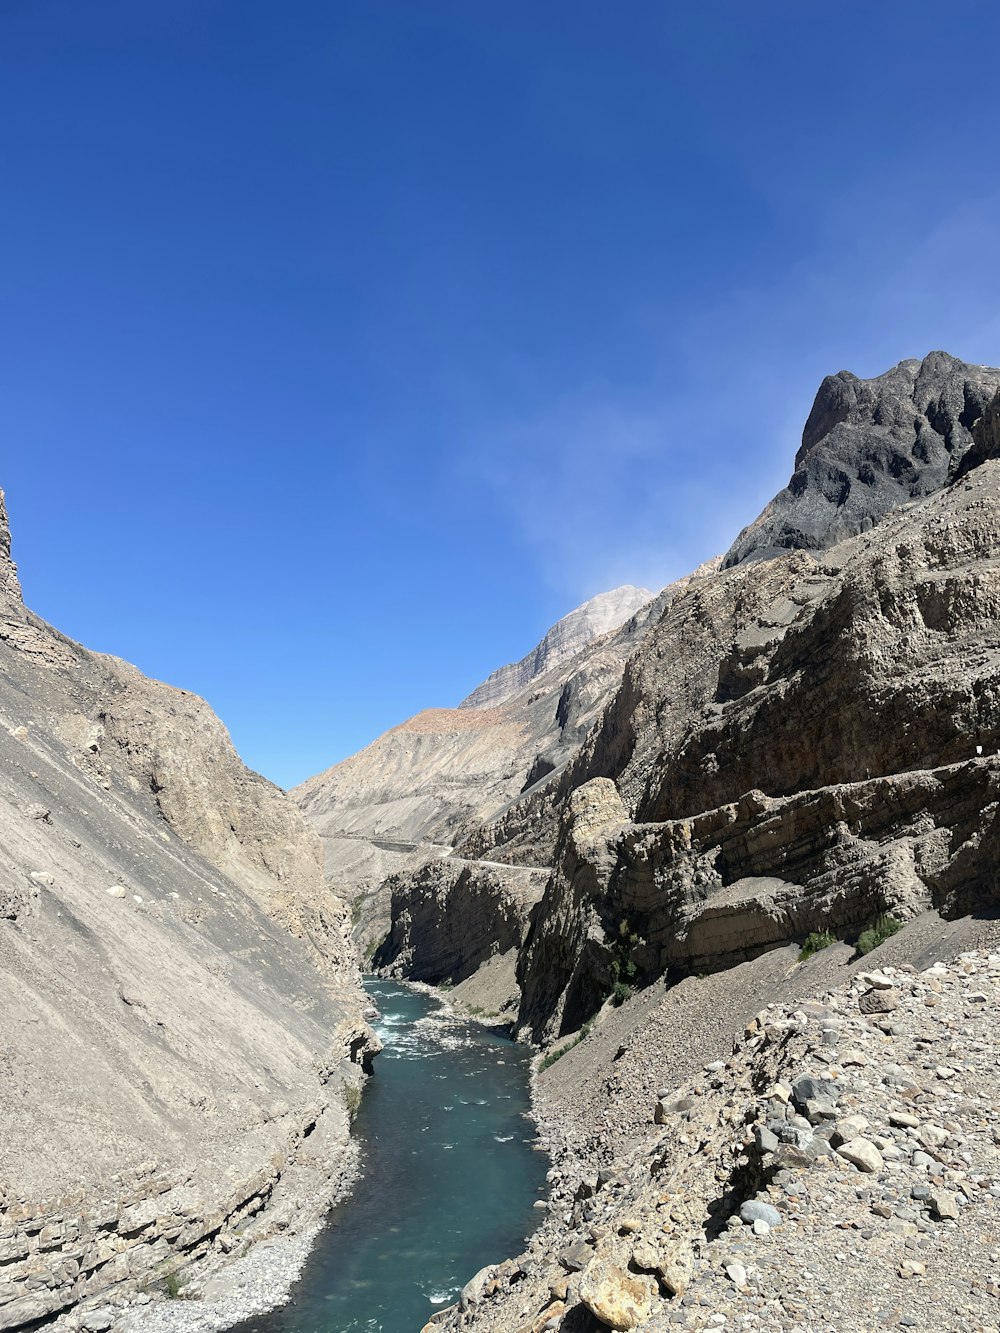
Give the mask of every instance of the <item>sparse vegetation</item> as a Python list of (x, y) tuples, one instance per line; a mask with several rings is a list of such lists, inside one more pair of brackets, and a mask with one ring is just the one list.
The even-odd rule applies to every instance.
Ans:
[(799, 952), (799, 961), (805, 961), (810, 957), (837, 942), (835, 938), (828, 930), (810, 932)]
[(365, 892), (361, 891), (352, 899), (351, 906), (351, 915), (352, 927), (357, 927), (361, 920), (363, 906), (367, 896)]
[(902, 923), (889, 914), (884, 914), (877, 917), (874, 923), (860, 935), (856, 945), (856, 956), (861, 957), (873, 951), (901, 929)]
[(163, 1292), (167, 1299), (180, 1299), (182, 1295), (183, 1281), (176, 1271), (172, 1270), (163, 1275), (161, 1286)]
[(574, 1038), (562, 1046), (551, 1050), (543, 1057), (539, 1065), (539, 1072), (546, 1070), (567, 1052), (582, 1042), (590, 1033), (593, 1028), (595, 1020), (593, 1018), (584, 1023)]
[(355, 1118), (360, 1107), (361, 1101), (361, 1093), (360, 1088), (350, 1082), (343, 1085), (343, 1098), (345, 1107), (351, 1120)]
[(615, 1005), (619, 1005), (634, 993), (631, 983), (636, 975), (637, 967), (633, 956), (635, 948), (643, 942), (640, 936), (632, 930), (627, 919), (623, 919), (619, 924), (617, 940), (615, 942), (609, 967), (612, 984), (611, 997)]

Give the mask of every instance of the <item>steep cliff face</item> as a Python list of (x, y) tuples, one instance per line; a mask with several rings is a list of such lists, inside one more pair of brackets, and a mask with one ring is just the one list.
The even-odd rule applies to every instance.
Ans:
[(495, 671), (459, 705), (463, 708), (484, 708), (496, 706), (517, 694), (535, 679), (575, 656), (592, 641), (616, 630), (656, 596), (652, 591), (626, 585), (592, 598), (551, 627), (537, 646), (518, 662), (504, 666)]
[(0, 592), (6, 598), (16, 602), (21, 600), (21, 590), (16, 567), (11, 555), (11, 537), (4, 492), (0, 489)]
[[(513, 778), (470, 785), (468, 757), (449, 759), (440, 772), (443, 797), (426, 776), (442, 744), (410, 752), (387, 786), (425, 800), (420, 822), (467, 858), (466, 885), (496, 862), (552, 867), (544, 896), (534, 909), (518, 960), (521, 1032), (543, 1042), (580, 1025), (627, 975), (636, 982), (728, 967), (821, 929), (852, 939), (881, 912), (905, 918), (930, 907), (951, 914), (995, 902), (996, 760), (1000, 739), (1000, 460), (1000, 371), (933, 353), (866, 382), (844, 372), (823, 382), (808, 421), (791, 483), (739, 537), (727, 557), (666, 589), (629, 625), (494, 709), (461, 709), (479, 743), (513, 768)], [(397, 968), (434, 960), (436, 930), (458, 948), (443, 874), (430, 901), (419, 871), (396, 878), (386, 909)], [(341, 826), (387, 808), (358, 784), (347, 763), (329, 810)], [(598, 659), (604, 673), (550, 767), (552, 725)], [(361, 767), (375, 773), (385, 754), (383, 739)]]
[(433, 862), (410, 874), (390, 877), (386, 886), (391, 896), (391, 930), (373, 957), (373, 965), (388, 974), (436, 984), (446, 981), (453, 986), (462, 983), (490, 961), (510, 955), (511, 965), (526, 932), (531, 912), (542, 896), (548, 872), (520, 867), (488, 866), (451, 859)]
[(359, 1083), (375, 1043), (362, 1018), (363, 1000), (344, 907), (323, 884), (317, 839), (281, 792), (242, 766), (221, 725), (203, 702), (68, 641), (22, 606), (4, 545), (0, 597), (0, 1003), (4, 1017), (0, 1080), (0, 1329), (18, 1328), (65, 1308), (107, 1299), (110, 1293), (251, 1240), (329, 1198), (344, 1171), (348, 1129), (345, 1088)]
[[(989, 460), (946, 489), (815, 558), (802, 552), (725, 571), (674, 601), (629, 665), (626, 683), (609, 706), (576, 772), (585, 777), (565, 806), (556, 866), (520, 964), (525, 1029), (541, 1039), (573, 1026), (609, 991), (622, 922), (637, 939), (629, 947), (639, 977), (723, 967), (818, 929), (853, 938), (882, 911), (904, 919), (930, 905), (950, 914), (997, 903), (997, 753), (1000, 748), (1000, 561), (1000, 462)], [(584, 857), (576, 827), (585, 793), (610, 787), (622, 803), (620, 817)]]

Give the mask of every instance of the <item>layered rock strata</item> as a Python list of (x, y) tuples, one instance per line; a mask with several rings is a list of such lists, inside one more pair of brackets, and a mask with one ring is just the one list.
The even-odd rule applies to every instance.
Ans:
[[(537, 1035), (562, 1022), (574, 1027), (608, 987), (607, 966), (623, 919), (642, 938), (635, 955), (642, 974), (720, 966), (820, 928), (854, 934), (882, 910), (907, 916), (929, 904), (957, 913), (996, 900), (996, 754), (1000, 746), (1000, 561), (1000, 464), (989, 459), (951, 487), (824, 554), (822, 566), (804, 552), (728, 571), (676, 600), (627, 669), (628, 683), (610, 705), (581, 765), (615, 776), (578, 784), (566, 802), (556, 867), (522, 961), (523, 1020)], [(604, 813), (596, 842), (590, 813), (596, 802)]]
[[(411, 832), (444, 845), (409, 843), (407, 870), (456, 844), (465, 860), (554, 867), (519, 959), (522, 1031), (546, 1040), (579, 1024), (613, 986), (627, 932), (630, 975), (641, 978), (724, 966), (820, 928), (855, 936), (880, 911), (908, 916), (930, 905), (952, 914), (997, 894), (990, 867), (995, 774), (987, 759), (1000, 748), (1000, 648), (995, 631), (999, 610), (1000, 463), (996, 460), (1000, 372), (935, 353), (866, 382), (844, 373), (824, 381), (806, 425), (791, 484), (739, 538), (722, 569), (713, 564), (672, 586), (630, 623), (496, 709), (459, 710), (460, 723), (426, 715), (297, 793), (308, 816), (327, 832), (327, 851), (348, 827), (369, 838), (373, 823), (395, 834), (418, 805)], [(380, 926), (406, 910), (406, 884), (419, 897), (424, 888), (413, 874), (380, 895)], [(838, 469), (846, 480), (834, 496), (820, 483)], [(568, 705), (582, 692), (573, 727), (562, 728)]]
[(242, 1246), (291, 1218), (306, 1197), (316, 1209), (335, 1192), (346, 1168), (349, 1102), (377, 1043), (366, 1024), (346, 909), (323, 884), (318, 841), (285, 795), (242, 765), (221, 725), (203, 702), (68, 641), (22, 606), (4, 536), (0, 585), (0, 988), (0, 1329), (20, 1328), (67, 1308), (118, 1299), (141, 1281), (155, 1285), (200, 1258)]
[[(455, 849), (464, 855), (466, 838), (531, 792), (549, 786), (576, 752), (621, 676), (622, 665), (645, 631), (659, 603), (652, 603), (614, 631), (586, 644), (568, 660), (548, 669), (499, 705), (427, 710), (381, 736), (362, 751), (293, 790), (291, 794), (323, 842), (327, 880), (348, 896), (370, 897), (389, 874), (414, 869)], [(370, 902), (361, 915), (364, 928), (378, 913), (378, 903)], [(550, 849), (546, 847), (534, 860), (543, 865)]]

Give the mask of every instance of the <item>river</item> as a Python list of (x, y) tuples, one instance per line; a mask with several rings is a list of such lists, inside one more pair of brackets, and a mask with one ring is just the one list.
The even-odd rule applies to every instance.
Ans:
[(450, 1016), (435, 998), (388, 981), (370, 980), (365, 985), (382, 1016), (374, 1025), (386, 1049), (377, 1057), (353, 1128), (361, 1149), (362, 1175), (351, 1196), (331, 1213), (287, 1306), (241, 1324), (240, 1333), (417, 1333), (434, 1311), (455, 1300), (464, 1284), (484, 1265), (518, 1254), (539, 1216), (531, 1204), (546, 1194), (547, 1156), (532, 1149), (534, 1135), (529, 1112), (528, 1053), (508, 1039), (476, 1023)]

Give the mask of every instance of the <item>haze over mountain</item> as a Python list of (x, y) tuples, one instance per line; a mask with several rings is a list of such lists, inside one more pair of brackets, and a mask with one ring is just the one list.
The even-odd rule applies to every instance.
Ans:
[[(955, 762), (969, 753), (969, 732), (989, 731), (982, 710), (991, 693), (976, 673), (986, 669), (977, 594), (945, 592), (955, 583), (976, 589), (984, 535), (958, 483), (985, 485), (1000, 372), (935, 352), (865, 382), (845, 372), (823, 380), (804, 430), (791, 482), (737, 539), (728, 556), (669, 587), (628, 622), (534, 678), (554, 632), (523, 662), (494, 674), (459, 710), (423, 713), (293, 793), (324, 839), (327, 873), (347, 894), (363, 893), (361, 934), (370, 945), (392, 926), (378, 961), (404, 956), (411, 975), (434, 980), (435, 932), (455, 941), (449, 903), (481, 915), (490, 894), (508, 913), (511, 882), (500, 866), (556, 867), (521, 954), (522, 985), (530, 981), (532, 940), (546, 988), (560, 975), (545, 914), (571, 843), (573, 812), (600, 810), (611, 828), (694, 816), (761, 788), (768, 797), (745, 818), (766, 819), (770, 801), (808, 789)], [(728, 910), (739, 957), (832, 911), (823, 888), (818, 908), (807, 908), (809, 875), (826, 885), (830, 869), (800, 869), (795, 883), (786, 885), (779, 859), (762, 871), (759, 894), (750, 876)], [(956, 572), (923, 580), (884, 548), (912, 529), (916, 543), (932, 541), (921, 529), (946, 504), (958, 505), (972, 547), (926, 558)], [(876, 878), (885, 910), (948, 900), (948, 893), (884, 868)], [(904, 650), (883, 606), (867, 627), (870, 596), (918, 603), (922, 633)], [(573, 957), (569, 1023), (581, 1021), (607, 984), (599, 966), (591, 987), (578, 994), (580, 959)], [(842, 900), (843, 923), (851, 927), (873, 907), (867, 871)], [(881, 793), (886, 828), (876, 846), (905, 836), (892, 824), (893, 799)], [(527, 994), (521, 1012), (537, 1033), (546, 1002)], [(877, 720), (883, 710), (907, 720), (892, 744)], [(719, 941), (694, 945), (698, 966), (733, 947)], [(516, 914), (527, 932), (527, 912), (542, 894), (538, 884), (530, 902), (520, 893)], [(499, 882), (485, 896), (468, 893), (480, 872)], [(767, 918), (767, 928), (737, 926), (740, 911)], [(665, 960), (650, 952), (647, 967), (662, 972)], [(418, 866), (429, 858), (436, 864), (431, 879)], [(845, 615), (846, 638), (829, 627)], [(695, 885), (711, 883), (709, 871), (698, 870)], [(869, 854), (851, 844), (860, 867)], [(601, 889), (599, 917), (609, 909)], [(928, 496), (938, 508), (918, 509)]]
[(458, 707), (485, 708), (504, 702), (532, 680), (572, 657), (591, 641), (617, 628), (656, 595), (651, 590), (625, 586), (596, 595), (553, 625), (534, 649), (517, 662), (498, 668), (461, 703)]

